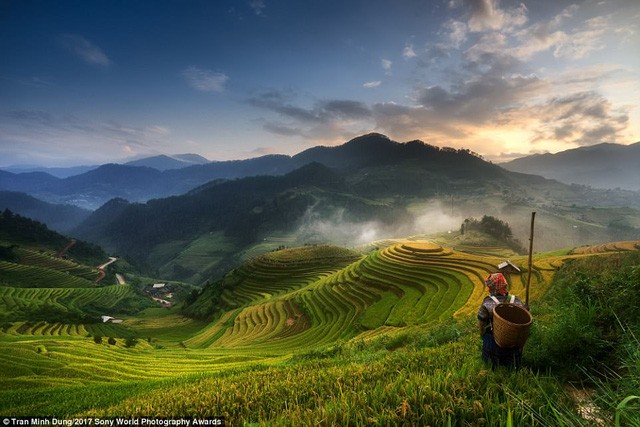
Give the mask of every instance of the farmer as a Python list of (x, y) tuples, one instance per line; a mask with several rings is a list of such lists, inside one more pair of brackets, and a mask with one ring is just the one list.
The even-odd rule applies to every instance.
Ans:
[(490, 295), (484, 298), (483, 302), (478, 311), (478, 317), (480, 333), (483, 341), (482, 356), (483, 361), (487, 363), (491, 362), (492, 368), (503, 366), (519, 369), (521, 365), (522, 349), (518, 347), (512, 348), (502, 348), (498, 346), (494, 338), (492, 329), (493, 311), (496, 305), (505, 302), (509, 302), (527, 308), (518, 297), (512, 296), (510, 298), (507, 288), (508, 284), (502, 273), (494, 273), (489, 276), (485, 284)]

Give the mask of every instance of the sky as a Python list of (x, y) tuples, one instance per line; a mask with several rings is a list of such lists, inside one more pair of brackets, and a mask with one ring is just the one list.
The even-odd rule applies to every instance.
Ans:
[(54, 1), (0, 0), (0, 166), (19, 165), (62, 166), (102, 164), (161, 154), (197, 153), (211, 160), (243, 159), (269, 154), (294, 154), (317, 145), (339, 145), (363, 133), (378, 132), (400, 142), (418, 139), (433, 145), (469, 149), (496, 163), (534, 153), (553, 152), (605, 142), (629, 144), (640, 140), (640, 0), (533, 1), (481, 0), (236, 0), (125, 1), (111, 0)]

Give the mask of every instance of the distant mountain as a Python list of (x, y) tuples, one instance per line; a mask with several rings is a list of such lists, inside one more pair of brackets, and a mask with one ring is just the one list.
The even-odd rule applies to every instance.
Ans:
[[(498, 206), (528, 210), (536, 206), (559, 210), (559, 206), (640, 206), (640, 193), (596, 190), (581, 186), (570, 186), (538, 176), (512, 172), (484, 160), (470, 151), (436, 147), (417, 141), (398, 143), (378, 134), (368, 134), (337, 147), (316, 147), (294, 156), (269, 156), (234, 162), (219, 162), (160, 172), (152, 169), (119, 165), (114, 171), (103, 170), (107, 178), (118, 172), (123, 187), (132, 179), (140, 184), (148, 173), (152, 181), (139, 187), (149, 192), (171, 191), (181, 195), (150, 200), (144, 203), (129, 203), (130, 197), (112, 200), (96, 211), (74, 230), (76, 236), (96, 242), (110, 250), (135, 262), (137, 266), (151, 273), (163, 268), (163, 276), (184, 281), (197, 273), (189, 263), (181, 263), (180, 268), (167, 267), (182, 250), (209, 251), (204, 259), (221, 260), (206, 266), (208, 273), (234, 265), (241, 253), (274, 236), (293, 236), (300, 243), (325, 242), (328, 234), (352, 243), (366, 235), (395, 236), (414, 233), (416, 217), (427, 222), (444, 220), (442, 213), (435, 213), (431, 219), (420, 205), (426, 200), (458, 200), (461, 207), (469, 198), (472, 202), (463, 208), (465, 216), (478, 202), (484, 209), (496, 200)], [(125, 177), (133, 169), (141, 175), (137, 178)], [(587, 240), (590, 236), (586, 230), (579, 239)], [(203, 270), (197, 270), (200, 277), (207, 277)], [(564, 222), (556, 227), (567, 227)]]
[(123, 165), (130, 166), (140, 166), (153, 168), (162, 171), (174, 169), (178, 169), (190, 166), (210, 163), (209, 160), (196, 154), (180, 154), (171, 156), (165, 155), (161, 155), (150, 157), (128, 162)]
[(43, 172), (31, 172), (15, 174), (13, 173), (0, 170), (0, 190), (24, 192), (31, 194), (43, 189), (52, 189), (57, 187), (62, 180)]
[(65, 178), (84, 173), (99, 167), (99, 165), (93, 165), (89, 166), (58, 167), (23, 166), (10, 166), (1, 168), (2, 170), (16, 174), (35, 172), (42, 172), (58, 178)]
[(149, 167), (112, 164), (103, 165), (86, 173), (61, 179), (40, 172), (15, 174), (0, 170), (0, 191), (17, 191), (26, 193), (47, 202), (61, 204), (67, 203), (89, 209), (96, 209), (112, 198), (119, 197), (136, 202), (143, 202), (153, 198), (159, 198), (182, 194), (205, 183), (217, 179), (230, 179), (258, 175), (274, 175), (286, 173), (294, 169), (290, 156), (266, 156), (247, 160), (216, 162), (162, 171)]
[(597, 188), (618, 188), (636, 191), (640, 190), (640, 142), (629, 145), (623, 145), (606, 143), (568, 150), (553, 154), (538, 154), (517, 159), (500, 165), (509, 170), (519, 172), (539, 175), (569, 184), (573, 183), (587, 185)]
[[(270, 155), (244, 160), (212, 162), (161, 171), (152, 167), (110, 164), (101, 166), (85, 173), (61, 179), (41, 172), (15, 174), (0, 170), (0, 191), (14, 191), (23, 192), (46, 202), (60, 204), (72, 204), (89, 209), (96, 209), (110, 199), (118, 197), (133, 202), (145, 202), (151, 199), (184, 194), (209, 182), (265, 175), (274, 176), (286, 174), (312, 162), (316, 162), (340, 172), (348, 181), (351, 191), (369, 197), (402, 195), (408, 192), (416, 196), (466, 192), (477, 193), (479, 188), (493, 185), (492, 190), (497, 191), (515, 180), (526, 181), (534, 178), (519, 178), (497, 165), (486, 162), (470, 151), (436, 147), (419, 141), (398, 143), (381, 134), (373, 133), (358, 137), (340, 146), (311, 148), (294, 156)], [(627, 185), (615, 181), (615, 187), (638, 188), (633, 153), (627, 153), (624, 159), (602, 165), (599, 174), (593, 167), (587, 175), (606, 177), (618, 168), (620, 174), (626, 177)], [(589, 184), (589, 176), (584, 176), (574, 182)], [(581, 169), (555, 166), (550, 170)], [(184, 155), (188, 159), (198, 160), (192, 155)], [(519, 170), (512, 161), (510, 169)], [(595, 157), (606, 157), (598, 152)], [(156, 160), (162, 161), (168, 158), (162, 157)]]
[[(221, 233), (236, 248), (248, 247), (272, 233), (289, 233), (302, 229), (312, 242), (316, 224), (321, 228), (325, 217), (341, 223), (376, 223), (378, 228), (390, 227), (395, 229), (414, 221), (401, 201), (415, 197), (432, 197), (439, 194), (488, 194), (500, 189), (517, 189), (527, 182), (527, 176), (514, 174), (485, 161), (465, 150), (441, 149), (417, 141), (402, 145), (379, 135), (368, 135), (338, 147), (318, 147), (293, 158), (285, 156), (269, 156), (238, 162), (217, 163), (165, 172), (175, 175), (197, 172), (210, 177), (214, 166), (220, 177), (260, 170), (271, 173), (260, 176), (210, 181), (180, 196), (151, 200), (145, 203), (129, 203), (121, 199), (112, 200), (96, 211), (73, 232), (81, 238), (94, 241), (114, 252), (132, 259), (142, 268), (154, 265), (154, 249), (191, 241), (201, 236)], [(314, 158), (330, 163), (332, 168), (315, 160), (285, 174), (274, 175)]]
[(24, 193), (0, 191), (0, 210), (8, 209), (17, 214), (36, 220), (45, 224), (51, 229), (60, 232), (66, 232), (75, 227), (89, 216), (91, 212), (73, 205), (59, 205), (47, 203), (30, 196)]

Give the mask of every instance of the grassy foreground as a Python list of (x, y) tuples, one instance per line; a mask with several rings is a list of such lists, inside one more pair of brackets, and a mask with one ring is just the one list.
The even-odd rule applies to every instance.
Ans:
[[(559, 382), (552, 377), (534, 374), (528, 368), (517, 372), (487, 369), (479, 359), (479, 343), (470, 322), (466, 325), (443, 325), (432, 328), (379, 336), (371, 340), (356, 340), (305, 353), (297, 353), (285, 361), (269, 361), (221, 366), (218, 372), (185, 374), (161, 379), (143, 378), (107, 384), (100, 382), (82, 386), (75, 385), (34, 388), (0, 392), (0, 415), (37, 415), (117, 417), (152, 416), (156, 417), (209, 416), (224, 416), (231, 425), (258, 424), (263, 425), (441, 425), (450, 420), (455, 425), (507, 425), (507, 418), (519, 425), (548, 425), (554, 418), (553, 408), (548, 405), (549, 396), (566, 406), (570, 403)], [(204, 364), (204, 360), (192, 354), (193, 364)], [(113, 348), (114, 353), (128, 351)]]

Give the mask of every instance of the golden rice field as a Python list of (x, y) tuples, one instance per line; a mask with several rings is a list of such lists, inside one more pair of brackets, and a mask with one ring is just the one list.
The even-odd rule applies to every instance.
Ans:
[[(485, 295), (484, 279), (504, 260), (497, 248), (466, 248), (462, 251), (428, 241), (400, 241), (361, 256), (347, 249), (325, 246), (283, 250), (256, 257), (227, 274), (219, 300), (228, 309), (209, 321), (195, 321), (181, 316), (178, 310), (155, 309), (123, 316), (122, 326), (28, 319), (29, 312), (55, 308), (80, 312), (98, 307), (117, 310), (120, 304), (142, 297), (129, 285), (90, 287), (90, 270), (31, 253), (18, 263), (0, 262), (0, 317), (0, 353), (3, 362), (0, 371), (0, 415), (28, 414), (35, 408), (51, 410), (64, 393), (75, 397), (80, 387), (114, 387), (102, 405), (64, 401), (59, 414), (115, 415), (128, 405), (130, 415), (145, 413), (172, 415), (183, 413), (204, 413), (210, 402), (230, 402), (229, 398), (215, 393), (215, 387), (237, 394), (248, 407), (264, 404), (250, 399), (252, 372), (263, 372), (259, 378), (285, 384), (286, 380), (271, 377), (284, 375), (295, 383), (306, 384), (303, 374), (287, 362), (309, 352), (321, 352), (346, 343), (354, 345), (404, 331), (420, 331), (455, 321), (464, 322), (472, 318)], [(530, 301), (534, 302), (546, 293), (556, 270), (568, 259), (602, 255), (618, 251), (638, 250), (640, 242), (619, 242), (575, 249), (570, 253), (536, 254), (531, 273)], [(437, 400), (436, 390), (411, 390), (412, 400), (393, 402), (394, 411), (376, 418), (372, 410), (361, 420), (362, 424), (426, 420), (429, 409), (414, 407), (428, 395)], [(296, 406), (298, 420), (309, 420), (321, 415), (323, 405), (346, 405), (366, 403), (367, 398), (354, 396), (336, 400), (307, 396), (315, 406), (307, 414), (303, 403)], [(519, 256), (510, 259), (522, 272), (506, 275), (513, 293), (524, 299), (527, 272), (527, 257)], [(334, 367), (320, 378), (332, 394), (338, 391), (328, 384), (343, 375), (367, 376), (366, 363), (358, 363), (354, 372), (346, 366)], [(119, 405), (114, 402), (130, 390), (156, 390), (149, 398), (132, 398)], [(212, 391), (200, 391), (202, 399), (167, 397), (192, 393), (194, 387), (213, 387)], [(485, 381), (473, 363), (459, 362), (474, 373), (476, 385)], [(444, 376), (441, 383), (423, 378), (424, 387), (450, 387)], [(473, 405), (466, 407), (463, 417), (472, 417), (471, 413), (487, 414)], [(326, 415), (337, 425), (341, 423), (337, 406)], [(390, 374), (383, 364), (372, 369), (381, 379)], [(37, 405), (25, 397), (29, 389), (43, 398)], [(236, 378), (247, 390), (232, 387), (226, 378)], [(126, 347), (125, 338), (138, 337), (136, 346)], [(99, 334), (106, 340), (97, 344), (91, 337)], [(402, 382), (392, 382), (391, 386), (404, 391)], [(116, 337), (116, 344), (107, 344), (106, 337)], [(468, 350), (477, 345), (470, 341), (463, 345)], [(451, 351), (463, 352), (462, 347), (452, 346)], [(505, 411), (518, 405), (511, 400)], [(434, 352), (430, 357), (438, 360), (442, 356)], [(168, 388), (166, 381), (178, 381)], [(412, 411), (421, 417), (406, 416)], [(265, 411), (260, 419), (270, 419)]]

